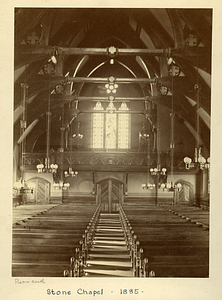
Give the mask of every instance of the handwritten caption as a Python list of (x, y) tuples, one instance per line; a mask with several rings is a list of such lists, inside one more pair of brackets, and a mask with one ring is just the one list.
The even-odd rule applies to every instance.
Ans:
[(18, 278), (15, 278), (15, 284), (45, 284), (45, 283), (44, 279), (34, 280), (22, 280)]

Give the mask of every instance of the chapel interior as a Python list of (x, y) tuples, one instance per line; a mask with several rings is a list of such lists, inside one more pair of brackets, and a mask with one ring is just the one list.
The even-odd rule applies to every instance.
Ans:
[(14, 13), (14, 113), (13, 176), (12, 276), (33, 277), (192, 277), (200, 278), (209, 277), (209, 231), (210, 183), (211, 69), (212, 27), (212, 9), (142, 8), (22, 8), (16, 7)]

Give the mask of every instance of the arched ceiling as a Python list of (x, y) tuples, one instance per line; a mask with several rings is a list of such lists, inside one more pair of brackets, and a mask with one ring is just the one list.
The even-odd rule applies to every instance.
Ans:
[[(201, 138), (209, 149), (209, 144), (211, 97), (211, 49), (212, 27), (212, 9), (169, 9), (85, 8), (16, 8), (15, 13), (15, 75), (14, 130), (15, 144), (21, 141), (20, 119), (24, 113), (27, 123), (25, 133), (31, 148), (45, 130), (45, 117), (48, 110), (48, 100), (50, 94), (50, 108), (55, 136), (59, 131), (59, 121), (61, 117), (61, 106), (65, 103), (65, 126), (68, 126), (76, 115), (76, 101), (80, 96), (99, 97), (103, 96), (100, 82), (76, 82), (73, 78), (87, 77), (106, 78), (112, 75), (116, 78), (145, 78), (156, 79), (155, 84), (147, 82), (125, 83), (119, 83), (120, 87), (118, 97), (143, 97), (148, 101), (171, 108), (173, 95), (175, 113), (186, 124), (195, 131), (196, 112), (200, 115)], [(48, 63), (52, 54), (56, 54), (57, 61), (54, 75), (43, 74), (43, 66)], [(173, 60), (180, 71), (180, 76), (169, 76), (169, 63)], [(61, 94), (55, 94), (55, 85), (65, 82), (65, 92)], [(168, 95), (162, 95), (159, 89), (161, 84), (168, 88)], [(25, 98), (21, 87), (21, 83), (27, 83), (28, 89)], [(197, 96), (196, 83), (200, 87), (198, 101)], [(112, 54), (110, 46), (115, 46), (116, 53)], [(127, 54), (121, 53), (121, 49), (128, 50)], [(78, 109), (81, 109), (82, 102), (78, 101)], [(112, 58), (116, 61), (113, 65), (109, 63)]]

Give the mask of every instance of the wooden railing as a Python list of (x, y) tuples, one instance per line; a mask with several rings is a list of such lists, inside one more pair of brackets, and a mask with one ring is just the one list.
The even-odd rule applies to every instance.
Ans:
[[(134, 277), (155, 277), (155, 273), (153, 270), (149, 271), (148, 268), (148, 259), (143, 257), (143, 249), (139, 247), (140, 243), (137, 239), (137, 237), (132, 229), (125, 213), (121, 205), (119, 205), (119, 214), (120, 220), (123, 230), (127, 248), (130, 254), (131, 263)], [(97, 208), (83, 236), (79, 243), (81, 245), (75, 249), (75, 256), (71, 257), (70, 261), (70, 265), (64, 272), (64, 277), (81, 277), (85, 275), (85, 269), (87, 265), (87, 261), (89, 257), (88, 254), (91, 247), (92, 246), (96, 228), (101, 208), (101, 203)]]
[(64, 271), (64, 277), (80, 277), (84, 276), (84, 269), (85, 269), (88, 257), (88, 252), (92, 244), (98, 219), (100, 214), (101, 207), (101, 203), (100, 205), (98, 205), (94, 214), (89, 223), (85, 232), (82, 236), (82, 238), (79, 243), (80, 245), (79, 247), (75, 249), (75, 256), (71, 257), (70, 262), (70, 267), (65, 270)]
[[(54, 152), (50, 153), (50, 163), (56, 164), (60, 167), (62, 165), (64, 170), (69, 168), (67, 167), (72, 167), (79, 170), (84, 169), (90, 170), (93, 169), (115, 168), (116, 170), (129, 168), (134, 169), (142, 169), (146, 170), (148, 163), (147, 153), (143, 152), (111, 151), (74, 151), (72, 152)], [(46, 153), (24, 153), (23, 157), (24, 165), (25, 169), (29, 169), (31, 170), (36, 169), (37, 164), (44, 164), (46, 157)], [(170, 168), (170, 156), (166, 153), (160, 153), (160, 163), (162, 167)], [(150, 153), (149, 165), (156, 168), (157, 162), (157, 153)], [(181, 160), (174, 158), (174, 167), (180, 170), (184, 170), (184, 164)]]
[(127, 245), (127, 247), (130, 253), (132, 267), (133, 269), (133, 273), (134, 277), (155, 277), (155, 273), (152, 269), (150, 272), (148, 269), (148, 260), (147, 258), (143, 258), (143, 249), (139, 247), (141, 243), (137, 240), (137, 236), (134, 233), (126, 215), (121, 205), (119, 205), (119, 212), (120, 218), (124, 231), (125, 238)]

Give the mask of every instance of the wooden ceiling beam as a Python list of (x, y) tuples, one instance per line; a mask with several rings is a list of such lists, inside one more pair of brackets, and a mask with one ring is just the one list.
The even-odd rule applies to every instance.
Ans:
[[(161, 84), (170, 88), (172, 84), (172, 76), (156, 78), (146, 78), (148, 77), (142, 78), (114, 78), (113, 76), (107, 77), (75, 77), (48, 75), (37, 75), (34, 79), (33, 77), (33, 82), (47, 82), (51, 86), (59, 84), (66, 84), (71, 82), (78, 83), (76, 82), (83, 83), (104, 83), (104, 84), (108, 83), (112, 84), (113, 83), (136, 84), (142, 84), (140, 83), (148, 84), (152, 84), (156, 85)], [(180, 88), (187, 86), (188, 82), (188, 80), (186, 76), (176, 76), (178, 77), (173, 77), (174, 86)], [(189, 86), (190, 88), (190, 83)]]
[(60, 47), (40, 45), (27, 45), (23, 44), (19, 46), (18, 51), (21, 55), (29, 55), (33, 54), (38, 55), (50, 55), (54, 54), (61, 55), (106, 55), (112, 57), (118, 56), (135, 55), (161, 56), (170, 57), (179, 56), (183, 56), (190, 57), (203, 55), (206, 56), (206, 49), (201, 47), (196, 47), (198, 48), (192, 49), (187, 47), (179, 48), (174, 48), (152, 49), (147, 49), (119, 48), (113, 47), (113, 46), (105, 48), (84, 48), (64, 47)]
[[(121, 111), (116, 110), (114, 111), (113, 112), (113, 113), (122, 114), (135, 114), (148, 115), (151, 113), (147, 110), (134, 110), (136, 111), (131, 110), (127, 110)], [(108, 113), (106, 114), (112, 113), (107, 110), (101, 110), (103, 111), (99, 110), (100, 111), (94, 110), (78, 110), (77, 108), (76, 113), (79, 114), (84, 114), (91, 113), (89, 114), (100, 113)]]
[[(124, 102), (135, 101), (149, 101), (149, 97), (113, 97), (113, 100), (111, 100), (110, 101), (109, 96), (105, 97), (94, 97), (70, 95), (54, 94), (53, 93), (50, 97), (51, 100), (54, 101), (70, 101), (68, 102), (75, 101), (85, 101), (98, 102), (96, 101), (105, 102), (110, 102), (108, 101), (116, 102), (120, 101)], [(45, 98), (45, 100), (48, 100), (48, 98)]]
[(53, 53), (69, 55), (106, 55), (110, 56), (125, 55), (140, 55), (138, 54), (157, 56), (169, 56), (171, 53), (171, 49), (140, 49), (122, 48), (124, 49), (113, 47), (113, 46), (106, 48), (83, 48), (63, 47), (59, 47), (40, 45), (27, 45), (23, 44), (19, 46), (19, 51), (22, 55), (29, 54), (39, 54), (52, 55)]
[(157, 83), (157, 78), (114, 78), (113, 76), (107, 77), (75, 77), (48, 75), (37, 75), (34, 79), (33, 77), (33, 82), (44, 81), (42, 82), (47, 81), (52, 85), (52, 84), (63, 83), (73, 82), (92, 83), (141, 83)]

